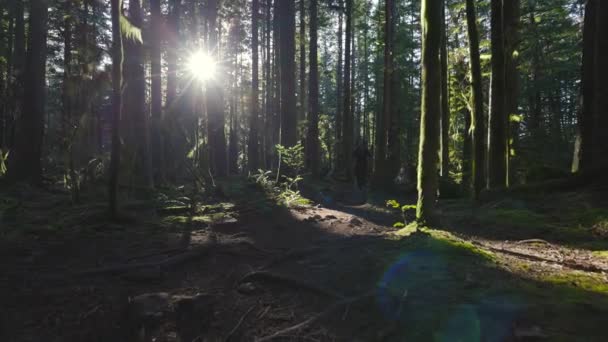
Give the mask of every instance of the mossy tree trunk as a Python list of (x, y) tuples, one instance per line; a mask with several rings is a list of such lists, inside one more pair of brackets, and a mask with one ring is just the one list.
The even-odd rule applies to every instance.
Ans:
[(418, 175), (418, 191), (417, 220), (423, 223), (434, 224), (436, 217), (435, 213), (438, 185), (438, 164), (440, 141), (441, 95), (441, 65), (440, 56), (442, 8), (445, 2), (441, 0), (423, 0), (421, 6), (422, 40), (421, 68), (422, 72), (421, 84), (422, 88)]
[(449, 140), (450, 119), (449, 94), (448, 81), (449, 83), (448, 68), (447, 35), (446, 12), (445, 6), (443, 6), (442, 11), (441, 34), (441, 157), (440, 172), (442, 179), (447, 179), (449, 176)]
[(473, 145), (472, 152), (471, 175), (473, 199), (478, 199), (480, 193), (485, 187), (485, 146), (484, 141), (485, 131), (483, 107), (483, 93), (478, 30), (475, 4), (475, 0), (466, 0), (467, 28), (469, 44), (469, 59), (471, 74), (471, 85), (472, 89), (471, 96), (472, 109), (471, 114), (471, 127), (470, 131), (472, 144)]

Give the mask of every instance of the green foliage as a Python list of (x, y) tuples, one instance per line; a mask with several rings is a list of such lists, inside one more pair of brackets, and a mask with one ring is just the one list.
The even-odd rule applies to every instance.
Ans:
[(252, 180), (275, 199), (280, 204), (288, 207), (304, 205), (310, 204), (310, 201), (302, 197), (298, 188), (299, 183), (304, 179), (299, 175), (292, 177), (283, 175), (280, 181), (274, 181), (272, 171), (259, 169), (257, 173), (251, 175), (250, 178)]
[(287, 167), (293, 174), (298, 175), (303, 170), (304, 166), (304, 148), (301, 144), (297, 144), (291, 147), (287, 147), (277, 144), (275, 147), (280, 158), (281, 164)]
[(417, 207), (417, 206), (412, 204), (408, 205), (401, 205), (397, 200), (391, 199), (386, 202), (386, 206), (393, 209), (400, 210), (402, 219), (402, 222), (397, 222), (393, 224), (393, 227), (398, 228), (402, 228), (406, 227), (407, 223), (407, 219), (406, 214), (407, 216), (408, 211), (415, 211)]

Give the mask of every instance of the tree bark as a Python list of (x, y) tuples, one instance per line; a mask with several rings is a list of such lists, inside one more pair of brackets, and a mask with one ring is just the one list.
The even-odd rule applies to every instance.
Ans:
[(376, 147), (375, 156), (374, 183), (378, 186), (384, 186), (390, 183), (388, 168), (387, 147), (388, 149), (388, 132), (391, 125), (393, 73), (393, 45), (394, 40), (393, 35), (394, 31), (393, 28), (394, 22), (393, 18), (394, 14), (394, 0), (385, 0), (385, 7), (384, 12), (385, 16), (384, 29), (384, 62), (383, 69), (384, 75), (383, 86), (382, 111), (376, 123), (376, 139), (375, 143)]
[(343, 158), (338, 151), (341, 151), (342, 137), (342, 126), (343, 118), (342, 120), (343, 110), (343, 88), (342, 90), (343, 82), (343, 72), (342, 68), (343, 62), (343, 16), (344, 0), (338, 0), (338, 36), (337, 38), (338, 50), (336, 76), (336, 97), (337, 101), (336, 105), (335, 126), (335, 144), (334, 148), (335, 154), (335, 160), (334, 164), (336, 169), (340, 168), (343, 162)]
[(123, 61), (122, 38), (120, 26), (120, 20), (122, 5), (122, 0), (111, 0), (112, 41), (112, 118), (111, 122), (112, 130), (112, 145), (110, 165), (109, 196), (109, 209), (112, 217), (117, 217), (117, 197), (119, 176), (120, 154), (120, 127), (122, 104), (122, 65)]
[(594, 171), (603, 171), (608, 170), (608, 138), (605, 136), (608, 131), (608, 81), (608, 48), (608, 3), (605, 1), (598, 1), (597, 7), (596, 26), (596, 38), (595, 61), (596, 67), (595, 76), (595, 80), (599, 80), (594, 84), (596, 94), (594, 98), (596, 102), (595, 109), (595, 120), (593, 136), (593, 150), (592, 159)]
[(485, 187), (485, 158), (484, 137), (485, 129), (483, 107), (483, 94), (479, 42), (479, 37), (477, 25), (477, 20), (475, 4), (475, 0), (466, 0), (467, 28), (469, 43), (469, 58), (471, 74), (471, 101), (472, 105), (470, 134), (473, 147), (472, 152), (472, 160), (471, 167), (473, 198), (478, 199), (481, 192)]
[(448, 69), (447, 35), (446, 12), (445, 6), (443, 6), (442, 11), (441, 34), (441, 114), (441, 162), (440, 173), (442, 178), (446, 180), (449, 178), (449, 140), (450, 118), (449, 95), (448, 80), (449, 82)]
[(258, 24), (259, 16), (259, 0), (252, 0), (252, 83), (251, 106), (251, 111), (249, 124), (248, 151), (248, 167), (251, 172), (255, 172), (259, 167), (259, 144), (258, 140), (259, 102), (259, 28)]
[(510, 156), (515, 143), (516, 135), (511, 133), (511, 116), (518, 114), (519, 80), (519, 76), (517, 68), (517, 49), (519, 42), (520, 8), (520, 0), (504, 1), (504, 23), (505, 45), (505, 75), (506, 107), (507, 133), (506, 170), (507, 174), (506, 176), (507, 186), (509, 186), (513, 177)]
[(421, 5), (422, 39), (421, 67), (422, 71), (421, 83), (422, 89), (418, 174), (418, 191), (417, 220), (423, 223), (433, 224), (437, 220), (435, 211), (438, 186), (438, 164), (440, 141), (441, 95), (441, 64), (440, 57), (442, 8), (445, 1), (431, 0), (423, 0)]
[(160, 0), (150, 0), (151, 22), (150, 54), (151, 66), (151, 117), (152, 121), (151, 150), (154, 183), (158, 185), (164, 181), (164, 160), (163, 135), (161, 127), (162, 115), (162, 80), (161, 57), (161, 46), (162, 24)]
[(583, 172), (590, 170), (592, 166), (593, 136), (594, 124), (594, 106), (595, 102), (594, 97), (594, 73), (595, 47), (597, 4), (597, 0), (587, 0), (585, 6), (583, 38), (583, 51), (581, 85), (581, 105), (578, 117), (578, 123), (580, 138), (579, 164), (578, 171)]
[(306, 149), (308, 165), (313, 178), (319, 178), (320, 162), (319, 121), (319, 115), (318, 110), (319, 106), (318, 61), (318, 7), (317, 0), (310, 0), (309, 10), (310, 22), (309, 33), (310, 37), (309, 46), (309, 80), (308, 84), (309, 88), (308, 101), (309, 99), (308, 112), (308, 127), (306, 140), (307, 144)]
[(504, 27), (503, 0), (491, 0), (491, 27), (492, 75), (489, 126), (489, 150), (488, 154), (489, 158), (488, 183), (489, 188), (493, 189), (507, 186), (508, 135), (506, 107), (505, 76), (505, 46)]
[(307, 99), (306, 89), (306, 23), (305, 0), (300, 0), (299, 5), (300, 16), (299, 39), (299, 72), (300, 80), (299, 103), (300, 107), (298, 113), (298, 122), (302, 122), (306, 120), (306, 97)]
[(280, 61), (280, 83), (281, 105), (281, 144), (286, 147), (291, 147), (297, 145), (297, 120), (295, 90), (295, 0), (279, 0), (279, 33), (280, 47), (279, 51)]
[(350, 57), (351, 53), (352, 17), (353, 0), (346, 0), (346, 23), (345, 52), (344, 75), (344, 94), (343, 129), (342, 150), (344, 161), (344, 174), (347, 181), (351, 181), (353, 174), (353, 165), (352, 161), (353, 153), (353, 115), (351, 107), (351, 98), (352, 94), (351, 83), (351, 61)]
[(31, 0), (30, 7), (28, 42), (28, 49), (24, 79), (24, 94), (28, 95), (28, 100), (23, 101), (21, 117), (18, 122), (17, 132), (14, 150), (10, 155), (8, 174), (8, 178), (14, 181), (27, 181), (34, 184), (40, 184), (42, 180), (42, 170), (41, 157), (44, 129), (46, 81), (47, 38), (48, 0)]
[[(211, 166), (211, 172), (216, 176), (225, 176), (227, 173), (227, 157), (225, 127), (225, 118), (224, 113), (222, 87), (219, 80), (213, 78), (207, 81), (207, 93), (208, 131), (209, 147)], [(209, 38), (208, 43), (210, 56), (216, 61), (220, 61), (219, 50), (219, 36), (218, 15), (218, 0), (211, 0), (207, 2), (207, 7)]]

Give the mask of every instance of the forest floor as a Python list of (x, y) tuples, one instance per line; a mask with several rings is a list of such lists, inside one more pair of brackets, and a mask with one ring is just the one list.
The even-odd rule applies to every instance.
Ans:
[[(374, 194), (367, 205), (340, 204), (341, 190), (329, 183), (311, 197), (322, 202), (291, 209), (279, 206), (253, 183), (237, 178), (221, 182), (221, 191), (210, 197), (190, 195), (187, 187), (155, 194), (153, 200), (123, 200), (124, 219), (118, 222), (107, 221), (103, 192), (86, 194), (80, 204), (71, 204), (68, 194), (19, 186), (0, 191), (0, 341), (379, 341), (605, 341), (608, 337), (605, 325), (608, 312), (608, 191), (596, 189), (509, 197), (475, 206), (464, 200), (441, 200), (441, 224), (433, 229), (392, 228), (398, 216), (382, 204), (391, 197)], [(398, 201), (411, 204), (406, 196)]]

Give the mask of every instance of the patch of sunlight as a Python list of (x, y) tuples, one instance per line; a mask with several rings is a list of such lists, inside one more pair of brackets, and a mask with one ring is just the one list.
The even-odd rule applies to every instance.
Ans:
[(401, 237), (405, 237), (409, 236), (415, 232), (416, 232), (418, 228), (418, 224), (416, 222), (412, 222), (403, 228), (392, 233), (394, 235)]
[(608, 250), (603, 250), (605, 251), (595, 251), (594, 250), (593, 255), (600, 258), (608, 259)]
[(604, 275), (587, 273), (579, 271), (571, 271), (567, 272), (560, 272), (544, 276), (540, 279), (556, 285), (566, 286), (584, 290), (608, 295), (608, 282)]
[(496, 258), (495, 254), (481, 248), (477, 246), (472, 243), (462, 239), (447, 231), (424, 228), (423, 231), (428, 233), (437, 240), (442, 241), (446, 243), (450, 246), (473, 255), (481, 256), (485, 259), (494, 261)]

